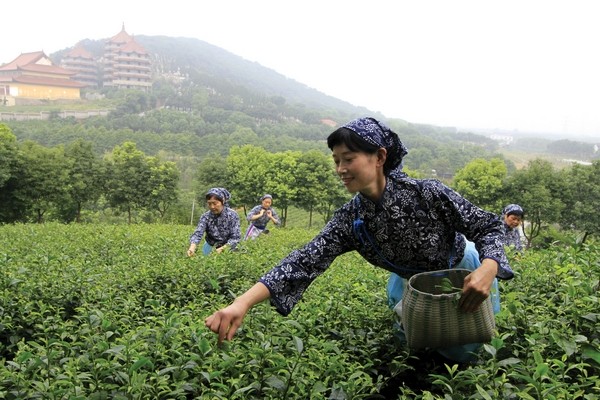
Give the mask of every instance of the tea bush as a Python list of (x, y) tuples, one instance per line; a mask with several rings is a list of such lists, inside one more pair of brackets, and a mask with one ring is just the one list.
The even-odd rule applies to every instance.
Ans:
[(218, 348), (215, 335), (204, 327), (203, 319), (241, 294), (291, 250), (307, 242), (317, 231), (294, 228), (275, 229), (257, 240), (242, 243), (239, 251), (188, 258), (184, 255), (193, 227), (176, 225), (45, 225), (0, 225), (0, 399), (16, 399), (436, 399), (597, 399), (600, 395), (600, 309), (598, 300), (600, 248), (596, 245), (526, 252), (524, 256), (511, 256), (516, 278), (501, 283), (503, 310), (497, 317), (498, 335), (480, 351), (478, 364), (455, 365), (430, 351), (412, 352), (398, 343), (392, 330), (393, 315), (386, 305), (385, 288), (388, 273), (368, 264), (355, 253), (343, 255), (310, 288), (289, 317), (281, 317), (266, 301), (251, 310), (235, 339)]

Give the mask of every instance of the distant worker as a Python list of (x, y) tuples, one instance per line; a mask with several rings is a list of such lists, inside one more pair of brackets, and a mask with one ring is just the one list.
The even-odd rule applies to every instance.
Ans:
[(503, 239), (504, 245), (514, 248), (518, 252), (523, 252), (523, 247), (521, 241), (521, 233), (519, 228), (523, 221), (524, 211), (520, 205), (516, 204), (509, 204), (502, 211), (502, 218), (505, 233)]
[(261, 204), (256, 206), (251, 209), (247, 217), (248, 222), (250, 223), (245, 235), (245, 240), (254, 239), (264, 232), (267, 233), (266, 227), (269, 222), (273, 222), (274, 225), (279, 226), (281, 222), (279, 217), (272, 205), (272, 195), (266, 194), (260, 198)]
[(206, 233), (205, 242), (203, 249), (203, 254), (207, 256), (214, 248), (217, 253), (220, 253), (228, 247), (234, 249), (241, 239), (240, 221), (239, 214), (228, 206), (228, 202), (231, 196), (229, 192), (223, 188), (211, 188), (206, 194), (207, 207), (210, 209), (201, 216), (196, 229), (190, 238), (190, 245), (187, 251), (187, 256), (193, 256), (204, 234)]

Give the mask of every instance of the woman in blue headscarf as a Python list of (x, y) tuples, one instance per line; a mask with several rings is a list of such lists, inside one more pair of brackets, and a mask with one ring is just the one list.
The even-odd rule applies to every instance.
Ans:
[(502, 214), (503, 227), (505, 232), (503, 240), (504, 245), (513, 248), (518, 252), (522, 252), (523, 248), (521, 241), (521, 236), (519, 227), (523, 221), (524, 215), (524, 210), (519, 204), (509, 204), (503, 209)]
[(190, 238), (190, 245), (187, 251), (187, 256), (193, 256), (204, 234), (206, 233), (206, 239), (203, 248), (203, 254), (207, 256), (214, 248), (217, 253), (220, 253), (228, 247), (234, 249), (241, 239), (240, 222), (240, 218), (236, 211), (232, 209), (227, 205), (231, 195), (225, 188), (212, 188), (205, 194), (208, 210), (200, 218), (197, 226)]
[(254, 239), (264, 232), (268, 223), (271, 222), (277, 226), (281, 223), (277, 213), (272, 206), (272, 196), (269, 194), (265, 194), (260, 198), (261, 204), (256, 206), (251, 209), (247, 216), (247, 220), (249, 223), (244, 240)]
[[(214, 313), (205, 320), (206, 326), (219, 335), (219, 341), (232, 339), (247, 312), (252, 306), (268, 298), (279, 313), (287, 316), (313, 280), (323, 273), (338, 255), (355, 250), (371, 264), (389, 270), (391, 275), (388, 285), (388, 298), (391, 307), (397, 307), (402, 297), (405, 280), (416, 273), (458, 267), (473, 270), (465, 279), (459, 304), (464, 312), (473, 312), (489, 297), (497, 278), (508, 279), (513, 276), (502, 245), (502, 224), (496, 215), (479, 208), (439, 181), (412, 179), (402, 172), (402, 161), (407, 152), (398, 135), (376, 119), (367, 117), (354, 120), (334, 131), (327, 139), (328, 146), (332, 151), (337, 173), (348, 191), (356, 194), (353, 199), (341, 207), (318, 235), (301, 249), (292, 252), (275, 267), (260, 278), (259, 282), (225, 308)], [(467, 361), (479, 344), (439, 352), (457, 361)], [(499, 307), (497, 295), (492, 300), (497, 311)]]

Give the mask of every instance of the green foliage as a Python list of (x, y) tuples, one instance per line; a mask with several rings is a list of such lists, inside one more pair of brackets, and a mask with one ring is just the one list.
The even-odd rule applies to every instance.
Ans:
[(228, 189), (232, 194), (235, 204), (243, 205), (247, 207), (251, 207), (255, 205), (256, 201), (264, 194), (267, 181), (267, 175), (273, 166), (272, 160), (275, 156), (261, 147), (247, 145), (239, 147), (237, 146), (232, 148), (229, 155), (226, 160), (226, 172), (227, 179), (225, 182)]
[(148, 157), (148, 165), (150, 169), (150, 178), (148, 182), (150, 189), (150, 193), (147, 199), (147, 205), (150, 209), (158, 211), (162, 222), (168, 210), (178, 200), (178, 192), (179, 172), (174, 162), (161, 162), (157, 157)]
[(46, 148), (34, 142), (28, 141), (19, 146), (19, 166), (15, 171), (15, 184), (12, 193), (13, 199), (12, 203), (20, 204), (21, 210), (28, 219), (37, 222), (42, 222), (47, 211), (60, 204), (65, 198), (68, 185), (68, 165), (62, 147)]
[(532, 242), (540, 233), (542, 225), (559, 221), (560, 215), (565, 206), (562, 197), (565, 185), (561, 174), (553, 168), (552, 164), (547, 161), (537, 159), (530, 162), (527, 168), (515, 172), (505, 183), (506, 198), (512, 202), (520, 204), (525, 210), (525, 218), (529, 223), (524, 231), (528, 241), (528, 246), (531, 246)]
[[(267, 193), (272, 194), (276, 207), (282, 209), (283, 226), (287, 221), (287, 211), (290, 206), (295, 206), (309, 211), (309, 218), (308, 227), (312, 225), (313, 210), (329, 216), (332, 208), (341, 205), (340, 199), (344, 202), (348, 196), (337, 178), (333, 172), (331, 159), (318, 151), (312, 151), (305, 153), (288, 151), (280, 153), (270, 153), (261, 147), (247, 145), (240, 147), (233, 147), (226, 161), (227, 165), (226, 180), (220, 180), (221, 184), (225, 183), (232, 193), (234, 198), (234, 205), (243, 206), (245, 210), (254, 206), (263, 194)], [(210, 173), (211, 168), (217, 169), (217, 160), (206, 165), (205, 169), (201, 170), (203, 183), (212, 180)]]
[(287, 219), (287, 210), (297, 196), (298, 187), (297, 178), (297, 166), (298, 160), (301, 154), (297, 152), (286, 151), (286, 152), (274, 154), (272, 156), (265, 175), (264, 191), (273, 195), (273, 199), (277, 202), (277, 206), (283, 210), (282, 217), (284, 226)]
[(560, 217), (560, 221), (564, 226), (584, 232), (584, 234), (600, 234), (600, 215), (598, 211), (600, 208), (600, 161), (596, 161), (590, 166), (575, 165), (570, 169), (563, 171), (566, 187), (563, 193), (563, 200), (565, 207)]
[(281, 228), (256, 240), (242, 243), (241, 251), (186, 258), (187, 239), (193, 228), (181, 225), (47, 225), (0, 225), (0, 373), (0, 395), (8, 399), (34, 398), (271, 399), (510, 399), (596, 399), (600, 394), (600, 322), (599, 305), (600, 247), (587, 243), (579, 249), (531, 250), (511, 261), (517, 277), (501, 283), (503, 311), (497, 316), (498, 335), (480, 351), (478, 364), (461, 365), (442, 360), (432, 352), (410, 352), (396, 341), (392, 328), (394, 318), (385, 301), (385, 284), (388, 273), (370, 266), (355, 253), (342, 255), (309, 289), (289, 317), (281, 317), (267, 302), (252, 308), (235, 339), (218, 348), (215, 335), (204, 327), (204, 318), (239, 295), (285, 255), (314, 236), (315, 230)]
[(63, 221), (80, 221), (83, 207), (95, 203), (102, 196), (103, 184), (106, 180), (106, 167), (93, 151), (91, 143), (79, 140), (69, 145), (65, 150), (65, 156), (69, 165), (68, 170), (68, 178), (67, 195), (64, 202), (59, 206)]
[(564, 247), (562, 248), (576, 247), (580, 241), (580, 235), (578, 235), (576, 231), (560, 229), (556, 223), (548, 226), (541, 230), (532, 247), (539, 249), (548, 249), (554, 247)]
[(0, 189), (13, 175), (15, 166), (14, 165), (16, 157), (17, 143), (16, 138), (9, 128), (5, 124), (0, 124)]
[(146, 157), (144, 153), (136, 148), (135, 142), (126, 142), (121, 146), (116, 146), (111, 156), (109, 171), (110, 171), (109, 180), (107, 183), (107, 197), (112, 207), (114, 207), (128, 214), (128, 220), (131, 224), (132, 218), (132, 212), (143, 207), (149, 194), (149, 186), (146, 185), (150, 178), (150, 171), (148, 167)]
[[(497, 321), (497, 327), (502, 334), (492, 352), (504, 376), (511, 385), (502, 387), (511, 391), (500, 397), (507, 397), (511, 393), (523, 393), (523, 398), (580, 398), (585, 399), (596, 398), (600, 389), (597, 384), (600, 371), (600, 345), (599, 282), (597, 253), (600, 248), (596, 245), (585, 245), (581, 248), (555, 248), (537, 252), (527, 252), (525, 257), (513, 260), (513, 267), (516, 273), (515, 279), (504, 284), (504, 308)], [(591, 377), (597, 382), (592, 384)]]
[(300, 155), (296, 168), (295, 177), (297, 184), (297, 190), (294, 203), (310, 213), (309, 222), (308, 227), (312, 226), (312, 221), (313, 209), (321, 212), (328, 221), (332, 207), (338, 207), (342, 204), (338, 199), (345, 201), (348, 197), (347, 192), (334, 172), (332, 166), (331, 158), (317, 151), (312, 151)]
[(110, 158), (108, 167), (110, 172), (106, 185), (106, 196), (112, 207), (127, 213), (129, 223), (131, 223), (133, 214), (136, 210), (148, 209), (157, 211), (162, 219), (168, 209), (177, 199), (177, 183), (179, 179), (179, 173), (174, 163), (170, 162), (161, 163), (156, 157), (148, 157), (141, 151), (137, 149), (135, 143), (126, 142), (121, 146), (116, 146)]
[(470, 162), (462, 169), (457, 172), (453, 180), (453, 186), (455, 190), (475, 204), (487, 210), (498, 210), (502, 209), (504, 202), (502, 197), (503, 193), (503, 182), (507, 175), (507, 169), (503, 159), (495, 158), (488, 160), (479, 158)]
[(551, 142), (547, 146), (547, 150), (551, 153), (574, 158), (586, 160), (588, 159), (597, 158), (597, 151), (594, 150), (594, 145), (591, 143), (586, 143), (574, 141), (572, 140), (564, 139)]

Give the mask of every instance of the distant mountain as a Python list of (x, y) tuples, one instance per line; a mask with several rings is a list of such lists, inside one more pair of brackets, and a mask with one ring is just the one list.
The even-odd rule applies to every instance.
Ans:
[[(230, 85), (243, 87), (252, 92), (269, 97), (282, 97), (286, 102), (303, 104), (307, 109), (332, 109), (341, 113), (355, 116), (364, 115), (383, 116), (364, 107), (359, 107), (334, 97), (325, 94), (317, 90), (279, 73), (256, 62), (252, 62), (216, 46), (195, 38), (136, 35), (134, 39), (150, 53), (156, 70), (160, 73), (172, 73), (177, 72), (187, 75), (196, 75), (201, 74), (211, 79), (225, 81)], [(89, 51), (97, 57), (101, 57), (106, 39), (94, 40), (86, 39), (79, 42)], [(58, 63), (70, 49), (64, 49), (49, 55)]]
[(280, 96), (293, 103), (301, 103), (310, 108), (331, 108), (350, 114), (373, 114), (370, 110), (363, 107), (357, 107), (349, 103), (325, 94), (296, 81), (258, 63), (250, 61), (204, 41), (192, 38), (177, 38), (161, 36), (136, 36), (135, 40), (141, 44), (159, 60), (172, 71), (181, 70), (192, 68), (198, 69), (209, 75), (217, 76), (234, 84), (242, 85), (253, 91), (270, 96)]
[[(182, 37), (136, 35), (135, 40), (150, 52), (156, 74), (166, 76), (175, 74), (187, 77), (197, 83), (201, 82), (208, 87), (217, 87), (219, 92), (224, 88), (229, 91), (228, 95), (239, 96), (246, 99), (248, 105), (257, 97), (265, 97), (275, 99), (273, 103), (297, 104), (307, 111), (315, 110), (316, 119), (304, 120), (305, 123), (314, 123), (321, 118), (334, 118), (338, 122), (364, 115), (370, 115), (387, 120), (384, 115), (349, 103), (321, 92), (256, 62), (252, 62), (230, 52), (199, 39)], [(484, 147), (493, 152), (497, 146), (490, 138), (490, 132), (482, 129), (474, 130), (410, 123), (400, 119), (387, 119), (411, 148), (425, 146), (430, 150), (442, 144), (452, 146), (452, 143), (469, 143)], [(106, 39), (96, 40), (86, 39), (80, 42), (85, 48), (97, 57), (101, 59)], [(550, 141), (537, 144), (541, 152), (553, 153), (557, 150), (549, 151), (552, 140), (546, 137)], [(52, 59), (58, 62), (70, 49), (64, 49), (51, 55)], [(297, 118), (297, 115), (283, 117)], [(511, 132), (512, 136), (517, 136), (516, 132)]]

